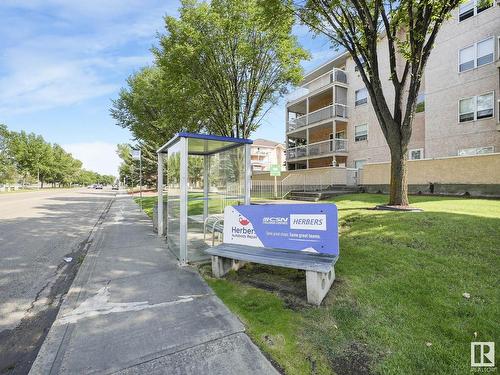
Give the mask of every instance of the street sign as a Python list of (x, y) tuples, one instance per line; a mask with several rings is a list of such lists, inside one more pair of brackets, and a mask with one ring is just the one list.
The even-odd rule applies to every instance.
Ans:
[(141, 151), (139, 150), (132, 150), (132, 153), (131, 154), (133, 159), (136, 160), (140, 160), (141, 158)]
[(274, 164), (270, 165), (270, 176), (281, 176), (281, 166), (278, 164)]

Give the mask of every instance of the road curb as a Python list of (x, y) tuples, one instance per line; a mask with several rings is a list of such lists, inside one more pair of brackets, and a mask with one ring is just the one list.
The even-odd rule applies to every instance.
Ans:
[(96, 222), (92, 228), (87, 238), (84, 242), (83, 249), (85, 256), (70, 287), (65, 295), (50, 329), (31, 367), (29, 374), (51, 374), (56, 367), (56, 363), (60, 363), (60, 353), (65, 341), (71, 334), (70, 325), (66, 325), (63, 330), (54, 327), (54, 323), (67, 311), (73, 309), (84, 292), (82, 287), (88, 279), (92, 270), (92, 265), (95, 263), (96, 253), (99, 249), (97, 236), (102, 225), (110, 209), (116, 198), (115, 194), (107, 203)]

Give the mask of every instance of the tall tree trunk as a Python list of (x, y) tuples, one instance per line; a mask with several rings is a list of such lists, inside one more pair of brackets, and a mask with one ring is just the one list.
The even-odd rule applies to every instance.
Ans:
[(390, 196), (389, 205), (396, 205), (405, 206), (409, 205), (408, 196), (408, 157), (407, 150), (400, 147), (391, 148), (391, 169), (390, 192)]

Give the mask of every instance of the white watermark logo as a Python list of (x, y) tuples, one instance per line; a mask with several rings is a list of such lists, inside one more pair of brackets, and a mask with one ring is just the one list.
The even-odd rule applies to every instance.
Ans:
[(471, 342), (471, 367), (479, 370), (479, 368), (495, 368), (495, 357), (494, 342)]

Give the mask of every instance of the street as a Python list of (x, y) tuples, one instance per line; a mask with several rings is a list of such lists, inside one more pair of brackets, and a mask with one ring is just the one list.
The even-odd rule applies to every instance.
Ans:
[(56, 316), (61, 302), (61, 298), (67, 291), (84, 257), (90, 233), (115, 195), (111, 190), (61, 189), (0, 195), (0, 351), (2, 355), (0, 359), (0, 373), (27, 373), (46, 334)]

